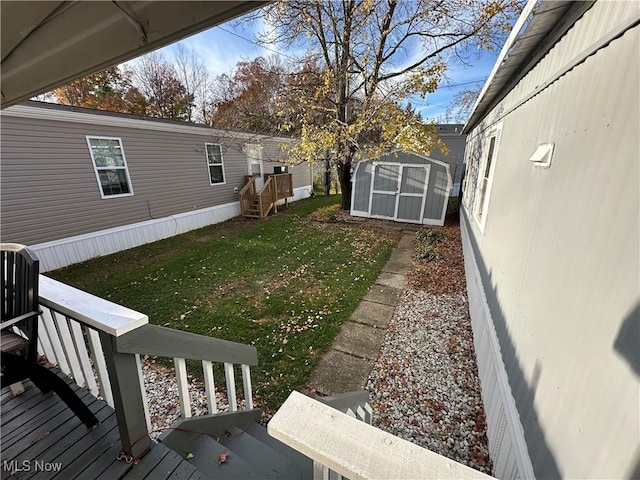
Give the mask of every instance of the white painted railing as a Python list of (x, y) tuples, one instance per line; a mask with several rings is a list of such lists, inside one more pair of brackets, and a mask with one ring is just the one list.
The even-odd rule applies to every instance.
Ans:
[[(95, 397), (101, 397), (117, 411), (124, 449), (128, 440), (133, 441), (145, 433), (138, 431), (123, 435), (123, 428), (127, 429), (127, 423), (145, 424), (148, 432), (150, 428), (147, 396), (144, 386), (140, 355), (155, 355), (173, 358), (182, 418), (187, 418), (192, 416), (186, 365), (186, 359), (201, 360), (210, 415), (217, 412), (213, 362), (224, 364), (229, 410), (238, 411), (234, 363), (241, 366), (243, 392), (247, 411), (253, 407), (250, 372), (250, 366), (257, 364), (257, 355), (254, 347), (151, 325), (145, 315), (44, 276), (40, 275), (40, 306), (42, 313), (39, 320), (38, 351), (82, 387), (86, 387)], [(139, 387), (140, 392), (131, 392)]]
[[(334, 396), (322, 397), (318, 397), (317, 400), (343, 413), (352, 418), (372, 426), (373, 416), (373, 412), (369, 402), (369, 394), (365, 391), (356, 391)], [(314, 459), (313, 464), (314, 479), (329, 480), (342, 480), (346, 478), (330, 468)]]
[(62, 372), (71, 377), (79, 386), (88, 388), (95, 397), (102, 397), (112, 408), (114, 404), (109, 376), (99, 332), (103, 332), (113, 336), (121, 335), (148, 323), (147, 316), (77, 289), (40, 274), (39, 290), (40, 306), (42, 313), (39, 320), (38, 337), (39, 354), (44, 354), (49, 362), (58, 366)]
[(492, 478), (480, 472), (385, 432), (340, 412), (318, 401), (297, 392), (293, 392), (270, 421), (267, 428), (270, 435), (305, 455), (314, 461), (314, 480), (330, 479), (327, 469), (315, 468), (319, 464), (351, 480), (386, 479), (487, 479)]

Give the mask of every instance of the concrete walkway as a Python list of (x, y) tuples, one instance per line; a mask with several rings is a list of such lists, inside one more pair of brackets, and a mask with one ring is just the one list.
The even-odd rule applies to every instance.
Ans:
[(416, 232), (404, 231), (402, 236), (378, 278), (349, 319), (343, 326), (330, 349), (322, 358), (310, 378), (309, 386), (322, 395), (334, 395), (364, 389), (374, 362), (377, 358), (389, 324), (405, 284), (406, 274), (413, 264), (412, 257)]

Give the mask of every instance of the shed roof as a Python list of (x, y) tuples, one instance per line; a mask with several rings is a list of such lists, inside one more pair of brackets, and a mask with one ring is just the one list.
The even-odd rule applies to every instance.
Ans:
[(484, 86), (469, 118), (462, 131), (463, 134), (469, 133), (508, 93), (539, 61), (566, 32), (595, 2), (591, 1), (580, 2), (560, 0), (529, 0), (506, 42), (491, 73)]
[(449, 163), (437, 159), (430, 156), (411, 151), (405, 151), (401, 149), (394, 149), (381, 154), (380, 156), (363, 159), (356, 163), (367, 162), (381, 162), (388, 161), (400, 163), (404, 163), (402, 157), (412, 157), (417, 158), (426, 162), (430, 162), (445, 167), (448, 171), (450, 167)]

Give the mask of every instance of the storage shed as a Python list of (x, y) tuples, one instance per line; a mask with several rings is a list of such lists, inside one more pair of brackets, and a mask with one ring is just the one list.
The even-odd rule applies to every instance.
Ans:
[(449, 165), (444, 162), (419, 154), (399, 151), (394, 151), (376, 158), (359, 162), (354, 170), (351, 206), (351, 215), (355, 216), (385, 219), (403, 222), (443, 226), (452, 184)]

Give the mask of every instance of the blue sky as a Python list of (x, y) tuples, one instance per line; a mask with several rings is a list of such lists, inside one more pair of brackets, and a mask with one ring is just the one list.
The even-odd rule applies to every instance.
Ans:
[[(290, 53), (278, 47), (265, 47), (255, 44), (255, 31), (261, 27), (239, 22), (231, 22), (208, 30), (178, 42), (196, 53), (204, 62), (210, 73), (214, 76), (230, 72), (237, 63), (242, 60), (251, 60), (259, 56), (268, 56), (276, 52), (286, 55)], [(419, 97), (414, 98), (410, 101), (426, 120), (435, 119), (444, 114), (457, 92), (463, 89), (481, 87), (488, 76), (499, 53), (499, 48), (491, 52), (484, 52), (474, 61), (472, 66), (465, 66), (449, 63), (446, 80), (442, 81), (437, 91), (431, 94), (424, 100)], [(159, 50), (168, 60), (173, 57), (176, 43)]]

